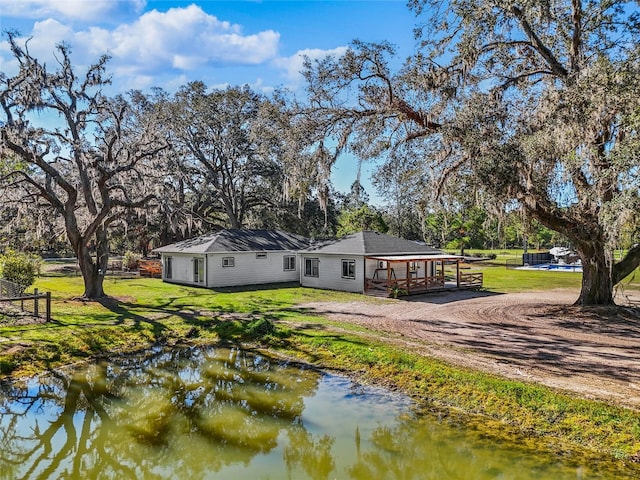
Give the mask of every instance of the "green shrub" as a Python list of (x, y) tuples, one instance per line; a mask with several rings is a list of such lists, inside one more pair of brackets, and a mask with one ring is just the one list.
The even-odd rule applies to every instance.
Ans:
[(123, 265), (124, 269), (131, 271), (138, 269), (139, 262), (142, 257), (140, 254), (130, 251), (126, 251), (123, 257)]
[(393, 298), (397, 299), (399, 296), (403, 296), (408, 294), (408, 291), (402, 288), (396, 283), (390, 288), (390, 292), (393, 297)]
[(0, 276), (5, 279), (21, 286), (25, 289), (33, 284), (37, 275), (40, 271), (41, 260), (37, 257), (31, 256), (20, 252), (8, 251), (6, 254), (0, 257)]

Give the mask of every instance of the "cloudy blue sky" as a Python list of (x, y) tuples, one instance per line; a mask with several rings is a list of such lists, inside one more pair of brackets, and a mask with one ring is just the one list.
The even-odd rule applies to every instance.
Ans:
[[(87, 65), (106, 52), (112, 57), (109, 68), (113, 78), (113, 90), (124, 91), (134, 88), (145, 90), (155, 86), (172, 91), (192, 80), (200, 80), (212, 88), (246, 83), (256, 90), (268, 93), (280, 85), (298, 91), (303, 85), (299, 72), (304, 55), (317, 59), (329, 53), (341, 53), (354, 38), (370, 42), (387, 40), (398, 46), (401, 56), (408, 55), (414, 44), (412, 34), (415, 18), (406, 6), (406, 0), (366, 0), (354, 1), (296, 0), (228, 1), (206, 0), (181, 1), (175, 0), (0, 0), (0, 27), (2, 31), (15, 30), (25, 37), (32, 37), (29, 44), (30, 52), (40, 58), (52, 60), (54, 46), (62, 40), (71, 46), (75, 65)], [(344, 191), (353, 180), (354, 161), (345, 159), (337, 165), (334, 180), (337, 188)], [(0, 46), (0, 69), (9, 75), (16, 67), (3, 36)]]

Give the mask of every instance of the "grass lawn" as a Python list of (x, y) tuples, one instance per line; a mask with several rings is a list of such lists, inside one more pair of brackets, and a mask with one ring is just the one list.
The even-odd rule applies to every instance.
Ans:
[(581, 285), (582, 274), (578, 272), (544, 271), (507, 269), (504, 265), (499, 266), (488, 264), (483, 265), (475, 264), (470, 264), (469, 272), (480, 271), (483, 273), (483, 287), (487, 290), (503, 293), (509, 293), (536, 290), (565, 289), (576, 289), (576, 299)]
[[(471, 252), (483, 255), (491, 253), (497, 254), (496, 259), (482, 262), (464, 264), (467, 272), (484, 272), (484, 289), (504, 293), (535, 290), (546, 290), (558, 288), (569, 289), (575, 288), (578, 294), (581, 284), (582, 276), (580, 272), (561, 271), (529, 270), (507, 269), (506, 260), (521, 258), (523, 250), (495, 251), (487, 251), (475, 250)], [(618, 288), (636, 290), (640, 290), (640, 266), (618, 285)]]
[(83, 290), (81, 276), (53, 276), (39, 278), (34, 286), (41, 291), (52, 291), (52, 321), (46, 324), (12, 325), (10, 320), (0, 324), (0, 374), (27, 375), (48, 368), (77, 361), (89, 356), (141, 349), (155, 343), (173, 343), (187, 339), (191, 341), (217, 341), (220, 337), (220, 325), (233, 316), (249, 317), (256, 315), (276, 319), (285, 318), (295, 313), (287, 311), (293, 305), (300, 302), (332, 299), (343, 300), (351, 296), (347, 294), (294, 287), (271, 288), (267, 290), (221, 292), (164, 283), (158, 279), (141, 278), (127, 279), (112, 277), (105, 279), (104, 288), (110, 297), (101, 302), (87, 302), (75, 299)]
[[(105, 291), (111, 296), (103, 302), (84, 302), (73, 298), (82, 292), (82, 279), (77, 276), (42, 276), (35, 284), (39, 290), (52, 292), (53, 320), (46, 324), (18, 325), (0, 317), (0, 375), (28, 375), (44, 369), (120, 352), (144, 349), (155, 343), (211, 343), (221, 341), (253, 344), (303, 359), (322, 367), (337, 368), (363, 376), (369, 381), (381, 383), (398, 388), (417, 398), (430, 401), (429, 405), (468, 413), (494, 435), (521, 435), (544, 438), (545, 445), (560, 445), (558, 449), (580, 448), (603, 456), (640, 462), (640, 413), (602, 403), (578, 399), (541, 387), (455, 367), (390, 345), (382, 335), (376, 340), (362, 336), (362, 329), (310, 315), (295, 305), (313, 301), (387, 301), (360, 295), (311, 289), (292, 286), (269, 286), (252, 290), (214, 291), (164, 283), (157, 279), (138, 278), (128, 279), (110, 277), (105, 280)], [(484, 272), (486, 289), (503, 292), (537, 289), (574, 288), (578, 294), (581, 276), (575, 273), (518, 271), (495, 266), (473, 264), (472, 269)]]

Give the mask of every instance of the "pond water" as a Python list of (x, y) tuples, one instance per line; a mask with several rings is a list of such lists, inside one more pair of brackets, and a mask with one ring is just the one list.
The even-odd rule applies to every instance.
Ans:
[(93, 365), (83, 371), (59, 372), (23, 382), (3, 385), (0, 391), (0, 478), (149, 479), (369, 479), (503, 479), (618, 479), (634, 477), (613, 467), (547, 453), (524, 445), (500, 443), (444, 417), (417, 414), (415, 407), (407, 398), (381, 390), (354, 384), (351, 380), (238, 349), (216, 348), (158, 349), (146, 357), (126, 357)]

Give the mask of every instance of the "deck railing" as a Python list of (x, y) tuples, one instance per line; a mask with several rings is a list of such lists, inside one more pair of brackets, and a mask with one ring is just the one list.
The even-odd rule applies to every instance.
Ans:
[(407, 292), (404, 294), (419, 293), (434, 290), (443, 289), (445, 285), (445, 278), (442, 276), (430, 276), (426, 277), (415, 277), (392, 279), (378, 279), (366, 278), (366, 290), (370, 292), (384, 292), (389, 293), (393, 290)]
[[(366, 291), (369, 293), (385, 293), (390, 295), (393, 292), (403, 292), (399, 294), (401, 295), (416, 293), (422, 293), (430, 291), (444, 290), (446, 288), (446, 278), (440, 274), (439, 276), (415, 277), (392, 279), (382, 279), (366, 278)], [(457, 284), (459, 288), (481, 288), (483, 283), (483, 274), (479, 272), (473, 273), (461, 273), (459, 275)], [(451, 279), (455, 282), (455, 273)]]
[(478, 288), (482, 287), (483, 283), (483, 273), (475, 272), (477, 273), (459, 273), (459, 284), (460, 288)]
[(389, 287), (386, 279), (381, 280), (379, 279), (375, 279), (367, 278), (365, 287), (367, 291), (374, 291), (387, 292)]

